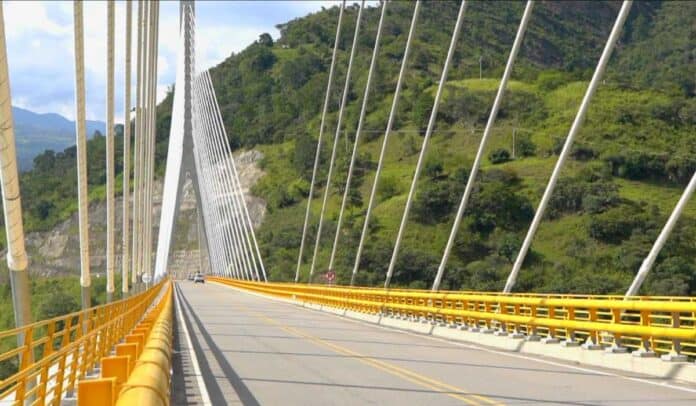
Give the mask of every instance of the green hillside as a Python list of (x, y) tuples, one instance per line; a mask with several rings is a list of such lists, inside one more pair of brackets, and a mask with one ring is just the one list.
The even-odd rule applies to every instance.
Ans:
[[(691, 23), (696, 17), (696, 6), (689, 3), (636, 3), (634, 7), (605, 79), (596, 97), (553, 198), (550, 211), (539, 230), (517, 288), (521, 290), (596, 293), (621, 292), (625, 290), (696, 166), (694, 76)], [(537, 4), (487, 152), (486, 160), (446, 274), (445, 288), (501, 289), (579, 104), (618, 9), (619, 3), (568, 2)], [(256, 148), (267, 154), (263, 164), (266, 174), (254, 191), (269, 202), (269, 214), (259, 233), (267, 264), (273, 279), (293, 278), (338, 9), (334, 7), (279, 26), (282, 35), (275, 43), (266, 36), (211, 70), (231, 143), (236, 147)], [(401, 286), (426, 287), (432, 282), (498, 83), (524, 5), (519, 2), (473, 2), (467, 10), (464, 27), (448, 82), (393, 282)], [(458, 5), (454, 2), (424, 3), (394, 132), (390, 140), (373, 221), (358, 279), (362, 285), (382, 283), (417, 158)], [(389, 5), (377, 73), (360, 151), (359, 169), (339, 249), (336, 270), (341, 283), (349, 279), (405, 41), (413, 4), (396, 2)], [(320, 273), (326, 270), (380, 9), (368, 8), (359, 44), (348, 107), (317, 268)], [(691, 204), (643, 291), (652, 294), (693, 294), (696, 290), (693, 233), (696, 228), (696, 206)], [(324, 182), (357, 9), (350, 8), (341, 37), (339, 58), (319, 182)], [(319, 189), (312, 203), (313, 223), (302, 275), (308, 274), (323, 189)], [(511, 158), (513, 130), (515, 134), (515, 158)], [(479, 57), (483, 63), (479, 80)]]
[[(621, 292), (629, 282), (696, 166), (693, 23), (696, 18), (696, 6), (689, 2), (635, 2), (625, 29), (552, 202), (551, 212), (541, 227), (517, 288), (550, 291)], [(490, 144), (486, 161), (447, 273), (447, 288), (499, 289), (545, 185), (619, 7), (619, 2), (543, 2), (536, 5)], [(267, 173), (254, 191), (269, 202), (269, 214), (259, 234), (272, 277), (286, 280), (293, 276), (338, 12), (337, 6), (279, 25), (281, 36), (275, 43), (268, 34), (211, 70), (230, 141), (235, 148), (256, 148), (267, 154), (263, 164)], [(395, 284), (427, 287), (432, 280), (524, 6), (522, 2), (470, 2), (455, 57), (408, 229)], [(418, 153), (458, 6), (458, 2), (424, 2), (395, 127), (389, 146), (373, 226), (361, 267), (359, 283), (377, 284), (382, 281)], [(414, 4), (392, 1), (388, 9), (376, 77), (361, 145), (360, 160), (337, 263), (339, 278), (345, 283), (352, 264)], [(20, 175), (27, 231), (48, 230), (76, 211), (75, 151), (73, 146), (62, 152), (48, 151), (35, 159), (35, 168)], [(349, 100), (318, 269), (326, 270), (349, 154), (355, 130), (380, 10), (372, 7), (365, 10)], [(660, 260), (645, 293), (695, 293), (694, 244), (686, 238), (694, 227), (696, 213), (691, 205)], [(357, 11), (355, 4), (346, 12), (319, 180), (324, 182)], [(103, 137), (89, 141), (91, 200), (103, 199)], [(172, 94), (158, 108), (157, 170), (160, 175), (165, 165)], [(315, 195), (312, 233), (316, 228), (322, 187)], [(310, 236), (305, 265), (310, 258), (314, 235)], [(516, 141), (512, 160), (512, 133)]]

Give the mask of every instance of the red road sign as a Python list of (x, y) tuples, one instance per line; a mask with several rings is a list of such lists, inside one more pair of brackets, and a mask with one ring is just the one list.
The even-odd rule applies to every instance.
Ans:
[(336, 276), (334, 271), (328, 271), (325, 276), (328, 282), (332, 282), (335, 280), (335, 276)]

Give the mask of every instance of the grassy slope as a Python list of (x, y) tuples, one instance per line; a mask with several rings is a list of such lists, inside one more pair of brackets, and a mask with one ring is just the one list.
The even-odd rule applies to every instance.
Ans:
[[(484, 171), (493, 167), (514, 171), (523, 179), (521, 187), (536, 207), (558, 156), (548, 153), (556, 138), (567, 133), (587, 83), (569, 83), (550, 92), (541, 92), (535, 84), (511, 81), (508, 93), (532, 93), (542, 96), (548, 115), (546, 119), (531, 123), (528, 129), (537, 147), (537, 156), (516, 160), (500, 165), (493, 165), (486, 159), (481, 167)], [(380, 228), (375, 237), (393, 242), (401, 218), (422, 138), (410, 134), (396, 133), (390, 137), (382, 178), (389, 178), (397, 181), (399, 194), (376, 205), (374, 215)], [(480, 140), (482, 128), (469, 129), (458, 128), (456, 124), (449, 129), (439, 124), (428, 148), (428, 157), (439, 157), (449, 173), (459, 167), (470, 167)], [(609, 85), (601, 88), (589, 113), (587, 122), (576, 143), (606, 148), (612, 143), (592, 133), (593, 125), (616, 108), (633, 108), (648, 100), (669, 99), (665, 96), (649, 91), (620, 90)], [(566, 248), (579, 236), (587, 236), (588, 215), (568, 215), (554, 220), (544, 220), (533, 244), (534, 250), (551, 262), (567, 260)], [(622, 198), (658, 207), (663, 218), (672, 209), (682, 191), (681, 186), (614, 178)], [(265, 164), (268, 175), (262, 179), (256, 190), (262, 195), (264, 188), (273, 179), (282, 179), (279, 184), (288, 184), (295, 181), (292, 159), (293, 140), (282, 144), (258, 147), (267, 155)], [(408, 225), (405, 245), (416, 245), (439, 258), (445, 244), (451, 221), (433, 225), (420, 224), (411, 219)], [(337, 192), (334, 178), (318, 260), (318, 270), (326, 269), (335, 229), (341, 195)], [(273, 210), (263, 227), (262, 234), (282, 223), (284, 227), (294, 227), (299, 235), (306, 199), (292, 206)], [(498, 148), (510, 148), (513, 119), (500, 119), (495, 125), (486, 153)], [(490, 101), (499, 81), (494, 79), (469, 79), (450, 82), (450, 84), (488, 97)], [(665, 137), (653, 137), (648, 145), (624, 136), (617, 141), (626, 147), (658, 151), (680, 134), (666, 128)], [(377, 161), (383, 137), (360, 144), (359, 151)], [(591, 163), (570, 160), (563, 170), (563, 177), (572, 176)], [(375, 173), (371, 170), (360, 188), (365, 208)], [(609, 256), (621, 248), (607, 245), (587, 238), (594, 248)], [(313, 222), (317, 224), (323, 190), (312, 201)], [(308, 272), (314, 242), (313, 237), (308, 240), (304, 272)], [(286, 267), (296, 261), (297, 249), (288, 249), (284, 254), (287, 260), (282, 262)], [(686, 216), (696, 218), (696, 202), (691, 202), (687, 207)], [(340, 251), (352, 259), (354, 247), (340, 246)], [(415, 138), (416, 151), (406, 147), (409, 136)], [(340, 142), (339, 157), (348, 155), (348, 149)], [(355, 209), (351, 212), (359, 216), (357, 230), (362, 224), (362, 211)], [(339, 276), (347, 277), (347, 269), (338, 269)], [(290, 276), (288, 269), (272, 271)], [(323, 148), (330, 149), (330, 138)], [(462, 230), (460, 238), (466, 238), (466, 231)], [(412, 127), (406, 126), (398, 130), (407, 131)], [(448, 131), (454, 131), (454, 135), (447, 135)]]

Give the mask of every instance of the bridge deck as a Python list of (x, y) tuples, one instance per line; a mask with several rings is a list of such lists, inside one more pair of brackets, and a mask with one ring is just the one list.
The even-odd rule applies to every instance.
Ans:
[(667, 382), (636, 376), (619, 376), (607, 371), (580, 368), (558, 362), (493, 351), (378, 327), (260, 297), (215, 284), (194, 285), (190, 282), (181, 282), (177, 290), (211, 404), (295, 404), (299, 405), (362, 404), (564, 404), (587, 405), (601, 404), (622, 405), (639, 403), (661, 405), (692, 405), (696, 403), (696, 388), (684, 386), (666, 386)]

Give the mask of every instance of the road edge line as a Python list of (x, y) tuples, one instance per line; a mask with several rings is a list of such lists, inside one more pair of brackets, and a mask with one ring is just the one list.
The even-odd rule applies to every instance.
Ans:
[(199, 363), (190, 335), (188, 328), (184, 319), (183, 310), (180, 297), (181, 294), (180, 289), (176, 283), (175, 285), (175, 305), (177, 318), (182, 329), (182, 332), (185, 337), (189, 355), (192, 365), (194, 374), (196, 378), (198, 388), (204, 406), (212, 406), (212, 405), (200, 368)]

